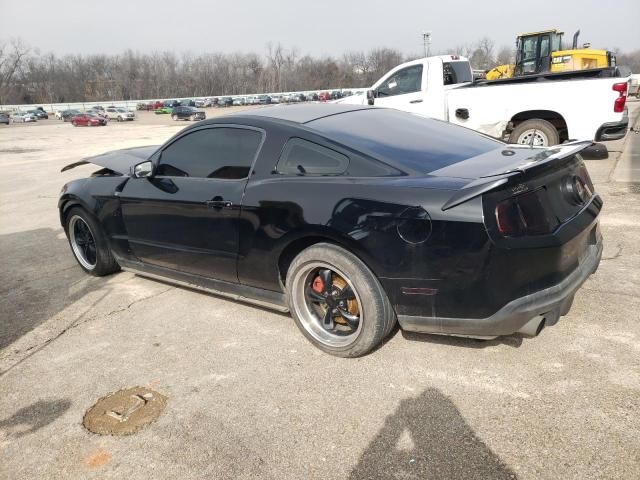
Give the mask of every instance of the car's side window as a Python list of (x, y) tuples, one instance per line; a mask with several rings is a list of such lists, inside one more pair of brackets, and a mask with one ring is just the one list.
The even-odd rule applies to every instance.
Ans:
[(277, 172), (281, 174), (310, 175), (339, 175), (344, 173), (347, 169), (349, 165), (349, 158), (345, 155), (333, 150), (312, 142), (298, 138), (292, 138), (287, 143), (278, 162), (277, 168)]
[(241, 128), (225, 127), (198, 130), (180, 138), (171, 144), (162, 151), (156, 174), (158, 176), (182, 176), (202, 178), (233, 179), (242, 179), (248, 177), (253, 162), (261, 143), (262, 135), (259, 131)]
[(379, 97), (385, 97), (417, 92), (421, 90), (422, 81), (423, 65), (415, 65), (403, 69), (395, 73), (388, 78), (378, 87), (377, 92)]

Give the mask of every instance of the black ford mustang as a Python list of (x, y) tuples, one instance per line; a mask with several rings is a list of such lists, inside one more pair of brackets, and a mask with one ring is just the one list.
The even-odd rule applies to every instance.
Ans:
[(65, 184), (59, 202), (60, 216), (74, 254), (82, 269), (94, 275), (106, 275), (121, 268), (145, 276), (163, 279), (291, 313), (302, 333), (320, 349), (339, 356), (358, 356), (371, 351), (399, 323), (404, 330), (485, 338), (518, 332), (532, 336), (568, 312), (577, 289), (598, 266), (603, 246), (597, 219), (602, 206), (579, 153), (590, 142), (543, 148), (508, 145), (463, 128), (403, 112), (373, 107), (313, 104), (262, 108), (200, 122), (181, 131), (163, 145), (122, 150), (82, 160), (62, 170), (91, 162), (103, 168), (89, 177)]

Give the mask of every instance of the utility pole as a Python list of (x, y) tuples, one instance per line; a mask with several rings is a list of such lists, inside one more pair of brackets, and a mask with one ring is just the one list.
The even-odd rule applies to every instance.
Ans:
[(430, 56), (431, 32), (424, 32), (423, 35), (423, 40), (425, 58)]

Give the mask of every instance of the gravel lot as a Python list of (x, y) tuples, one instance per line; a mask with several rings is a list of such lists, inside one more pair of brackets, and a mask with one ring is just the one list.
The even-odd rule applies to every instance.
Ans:
[[(84, 157), (113, 149), (160, 143), (186, 125), (144, 112), (136, 122), (78, 129), (56, 120), (0, 128), (0, 256), (0, 478), (272, 478), (276, 479), (455, 478), (640, 478), (640, 185), (612, 181), (620, 153), (612, 152), (608, 160), (589, 161), (589, 169), (606, 206), (601, 219), (606, 248), (600, 268), (578, 293), (571, 314), (533, 340), (514, 336), (486, 342), (464, 339), (396, 333), (383, 347), (365, 358), (346, 360), (323, 355), (305, 340), (288, 316), (123, 273), (104, 278), (86, 277), (73, 259), (57, 217), (57, 195), (63, 183), (97, 169), (89, 165), (60, 174), (60, 167)], [(91, 434), (81, 426), (84, 412), (107, 393), (138, 385), (154, 389), (168, 397), (165, 411), (155, 423), (132, 436), (114, 437)], [(609, 146), (638, 158), (640, 135), (628, 134), (627, 143)], [(632, 119), (637, 120), (638, 102), (632, 105)], [(206, 115), (231, 111), (208, 109)]]

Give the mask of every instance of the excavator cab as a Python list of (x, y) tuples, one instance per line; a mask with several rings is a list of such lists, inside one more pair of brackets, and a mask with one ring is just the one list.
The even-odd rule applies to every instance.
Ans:
[(552, 52), (562, 51), (562, 37), (565, 33), (555, 30), (547, 30), (538, 32), (523, 34), (518, 35), (516, 55), (516, 61), (513, 76), (519, 76), (537, 74), (551, 71), (552, 63)]

